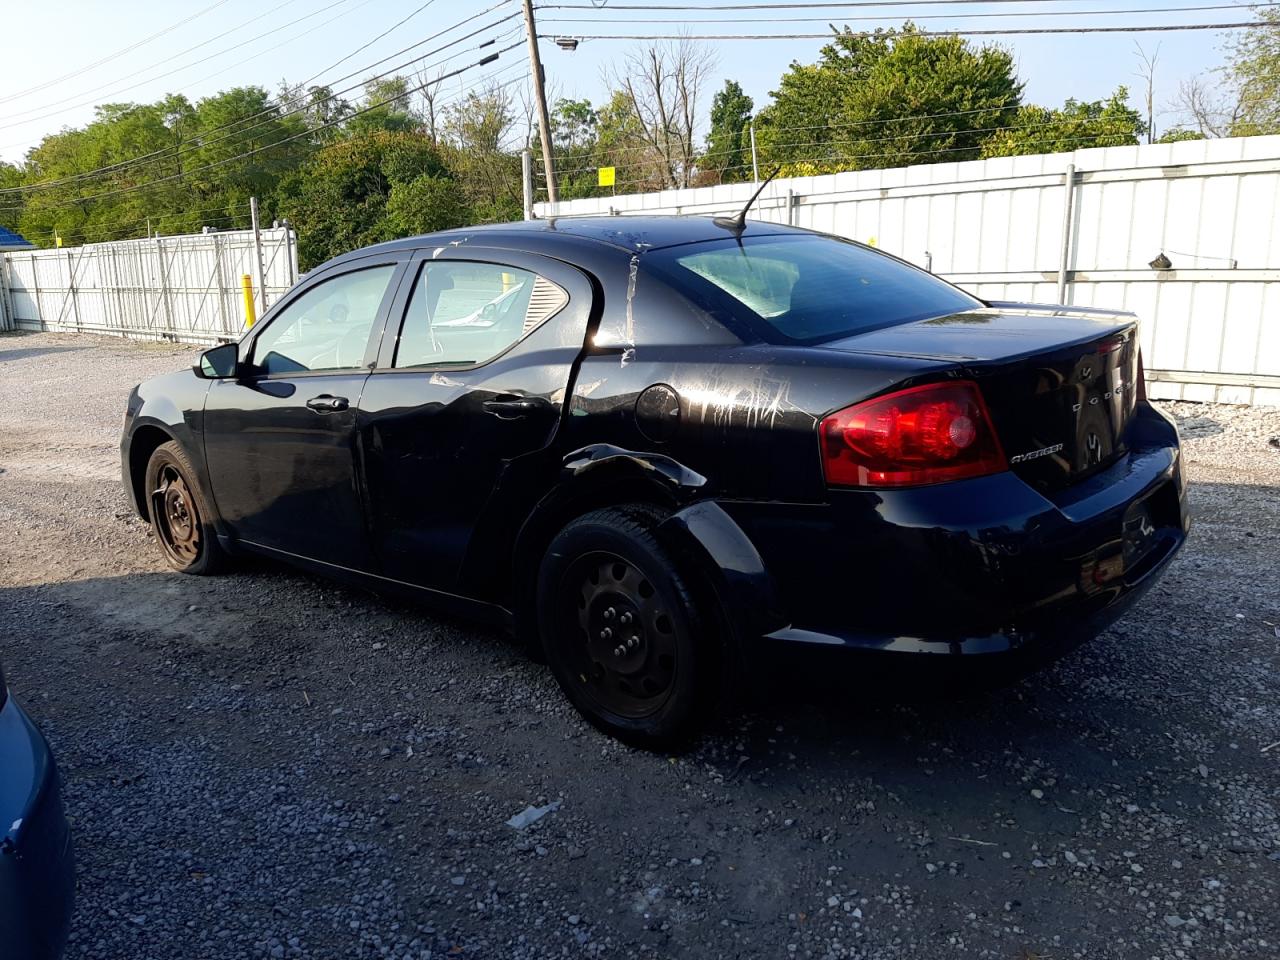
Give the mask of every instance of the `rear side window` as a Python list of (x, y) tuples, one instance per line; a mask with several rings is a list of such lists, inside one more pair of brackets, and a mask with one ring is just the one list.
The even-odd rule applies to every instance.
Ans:
[(430, 261), (422, 267), (410, 299), (394, 361), (395, 368), (444, 364), (468, 365), (482, 363), (498, 355), (568, 304), (568, 296), (560, 287), (532, 272), (504, 265), (457, 261)]
[(848, 242), (815, 235), (790, 235), (708, 241), (652, 251), (643, 259), (647, 266), (696, 301), (705, 301), (747, 321), (763, 340), (778, 342), (817, 343), (882, 327), (971, 310), (981, 306), (981, 302), (927, 273), (882, 254)]

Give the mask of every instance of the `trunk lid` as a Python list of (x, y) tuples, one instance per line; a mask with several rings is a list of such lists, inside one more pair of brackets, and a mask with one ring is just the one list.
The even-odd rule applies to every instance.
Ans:
[(1059, 490), (1109, 465), (1125, 452), (1125, 431), (1136, 401), (1138, 349), (1136, 318), (1128, 313), (1000, 303), (973, 311), (882, 328), (824, 344), (826, 349), (955, 363), (964, 376), (978, 382), (1012, 471), (1045, 493)]

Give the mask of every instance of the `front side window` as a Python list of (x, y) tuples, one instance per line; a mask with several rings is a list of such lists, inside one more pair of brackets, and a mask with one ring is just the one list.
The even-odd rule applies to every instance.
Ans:
[(819, 235), (784, 235), (707, 241), (652, 251), (641, 260), (670, 283), (697, 300), (709, 301), (748, 321), (763, 340), (785, 343), (817, 343), (887, 326), (972, 310), (982, 306), (981, 302), (929, 274), (890, 257), (858, 245)]
[(441, 364), (468, 365), (482, 363), (497, 356), (567, 304), (569, 296), (555, 284), (532, 272), (504, 265), (456, 261), (431, 261), (423, 265), (409, 301), (393, 366), (400, 368)]
[(259, 370), (268, 374), (294, 373), (360, 367), (382, 300), (396, 265), (385, 265), (351, 272), (320, 283), (289, 303), (257, 339), (253, 350), (254, 364)]

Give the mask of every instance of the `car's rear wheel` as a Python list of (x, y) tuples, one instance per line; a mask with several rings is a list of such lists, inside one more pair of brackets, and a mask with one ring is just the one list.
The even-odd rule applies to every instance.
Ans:
[(174, 440), (158, 446), (148, 461), (145, 477), (149, 518), (158, 544), (168, 564), (180, 572), (199, 575), (214, 573), (225, 564), (225, 554), (217, 540), (207, 502), (197, 482), (195, 470), (179, 444)]
[(687, 739), (706, 717), (715, 697), (709, 683), (714, 639), (706, 630), (690, 584), (654, 531), (661, 516), (643, 504), (595, 510), (569, 523), (550, 544), (540, 568), (538, 586), (538, 624), (544, 652), (556, 678), (575, 707), (597, 727), (628, 742), (652, 748), (669, 747)]

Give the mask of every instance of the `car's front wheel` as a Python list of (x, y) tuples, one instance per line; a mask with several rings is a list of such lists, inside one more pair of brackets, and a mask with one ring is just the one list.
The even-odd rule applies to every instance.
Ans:
[(655, 534), (661, 515), (643, 504), (595, 510), (570, 522), (552, 541), (542, 561), (538, 582), (538, 624), (545, 655), (558, 681), (573, 705), (597, 727), (626, 741), (651, 748), (668, 747), (687, 739), (706, 717), (715, 700), (711, 682), (714, 638), (675, 559)]
[(182, 448), (175, 440), (158, 446), (148, 461), (145, 478), (149, 519), (162, 553), (169, 565), (181, 572), (198, 575), (214, 573), (225, 564), (225, 553), (218, 542), (213, 528), (211, 511), (196, 478), (195, 470)]

